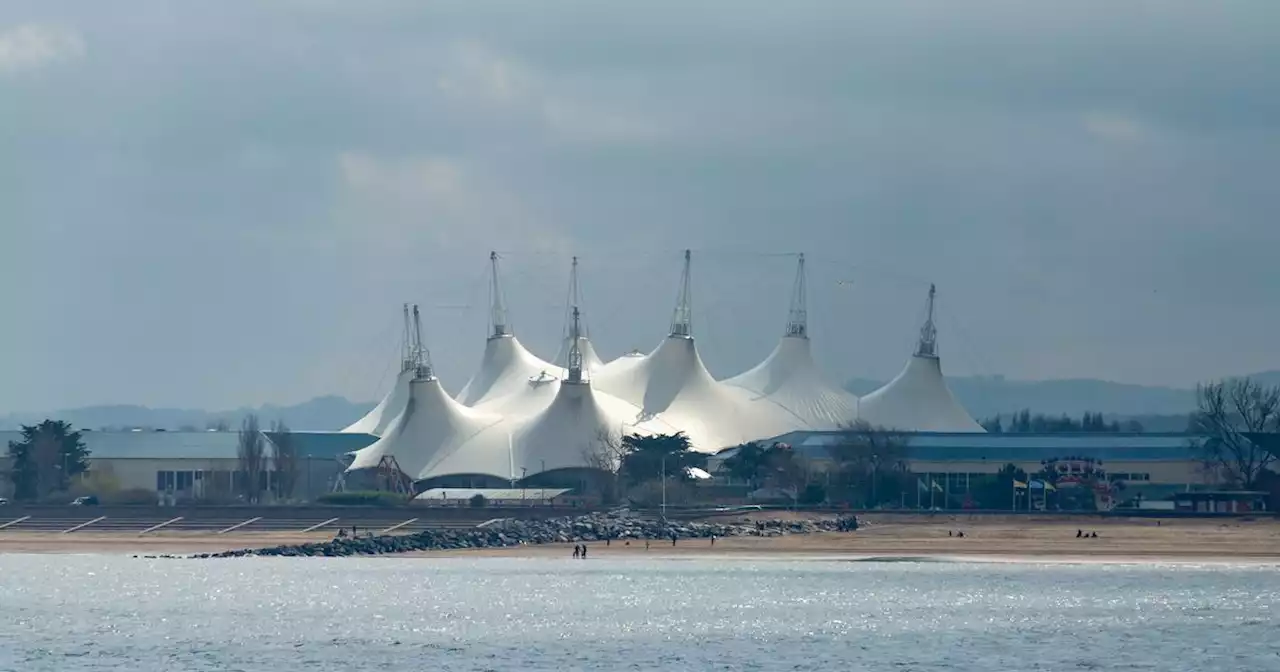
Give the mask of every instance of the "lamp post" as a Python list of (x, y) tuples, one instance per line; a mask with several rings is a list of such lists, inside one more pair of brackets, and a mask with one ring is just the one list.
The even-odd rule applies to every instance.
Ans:
[(661, 515), (663, 520), (666, 521), (666, 509), (667, 505), (666, 500), (666, 484), (665, 461), (665, 453), (661, 458), (660, 464), (661, 472)]
[(521, 467), (522, 473), (522, 480), (521, 478), (522, 492), (521, 503), (523, 506), (526, 502), (526, 491), (527, 485), (526, 481), (527, 473), (527, 467)]

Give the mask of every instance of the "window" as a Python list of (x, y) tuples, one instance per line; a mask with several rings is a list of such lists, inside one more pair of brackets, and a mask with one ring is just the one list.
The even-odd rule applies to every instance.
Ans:
[(1132, 473), (1120, 472), (1116, 472), (1108, 475), (1108, 480), (1112, 482), (1119, 481), (1150, 481), (1150, 474), (1146, 473), (1130, 472)]

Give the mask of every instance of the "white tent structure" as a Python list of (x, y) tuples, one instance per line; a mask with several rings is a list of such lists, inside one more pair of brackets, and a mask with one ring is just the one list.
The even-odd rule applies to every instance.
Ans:
[[(512, 479), (546, 471), (590, 466), (592, 454), (598, 454), (601, 441), (618, 442), (623, 433), (674, 433), (677, 429), (657, 422), (636, 422), (638, 408), (619, 399), (593, 390), (581, 350), (571, 347), (567, 361), (569, 365), (564, 380), (553, 379), (525, 398), (551, 399), (535, 412), (528, 414), (506, 409), (502, 423), (459, 444), (449, 452), (441, 453), (416, 475), (419, 480), (453, 475), (480, 474)], [(579, 342), (579, 314), (575, 306), (571, 343)]]
[[(577, 345), (582, 355), (584, 369), (592, 374), (600, 372), (606, 365), (596, 352), (588, 336), (582, 336), (577, 339)], [(565, 337), (553, 362), (561, 371), (568, 370), (568, 355), (574, 344), (571, 338)]]
[(571, 334), (572, 313), (583, 305), (578, 278), (578, 259), (575, 255), (572, 259), (568, 299), (566, 305), (564, 332), (560, 349), (552, 362), (566, 374), (569, 367), (569, 356), (575, 340), (580, 352), (584, 371), (591, 374), (597, 373), (605, 364), (595, 351), (589, 337), (589, 330), (584, 319), (580, 325), (579, 334), (575, 339)]
[(410, 383), (406, 406), (378, 441), (356, 452), (348, 471), (379, 468), (391, 461), (406, 475), (414, 479), (434, 460), (466, 442), (471, 441), (499, 423), (502, 418), (466, 407), (449, 397), (433, 373), (428, 353), (421, 345), (416, 305), (414, 311), (415, 333), (413, 350), (414, 378)]
[(533, 471), (535, 466), (539, 472), (587, 466), (596, 458), (611, 458), (608, 453), (600, 454), (602, 442), (618, 443), (624, 433), (650, 434), (659, 431), (673, 434), (675, 429), (655, 421), (635, 423), (639, 409), (619, 399), (593, 390), (584, 353), (572, 344), (580, 343), (580, 315), (576, 305), (573, 309), (566, 377), (561, 383), (554, 399), (548, 407), (521, 427), (516, 433), (515, 450), (517, 462)]
[(546, 471), (592, 467), (605, 442), (618, 442), (623, 434), (686, 433), (695, 450), (710, 452), (740, 443), (807, 429), (833, 429), (857, 417), (877, 426), (906, 431), (983, 432), (951, 394), (941, 371), (933, 318), (935, 291), (930, 289), (927, 315), (915, 353), (897, 378), (861, 400), (824, 382), (813, 361), (808, 340), (804, 258), (800, 258), (786, 330), (777, 347), (763, 363), (726, 381), (716, 381), (703, 364), (692, 333), (690, 253), (686, 250), (680, 291), (667, 337), (649, 354), (634, 352), (602, 365), (585, 333), (578, 302), (576, 258), (571, 276), (568, 325), (562, 353), (554, 364), (541, 360), (521, 346), (511, 330), (499, 282), (497, 255), (492, 254), (490, 333), (480, 368), (455, 399), (449, 397), (434, 374), (422, 337), (418, 309), (405, 307), (405, 347), (396, 386), (369, 414), (343, 431), (376, 433), (380, 439), (356, 453), (348, 471), (375, 469), (384, 474), (400, 474), (397, 481), (510, 481)]
[(401, 369), (392, 388), (373, 409), (360, 419), (340, 431), (344, 433), (362, 433), (381, 436), (403, 411), (408, 403), (410, 390), (410, 382), (415, 378), (415, 370), (411, 350), (412, 335), (408, 303), (403, 305), (403, 332), (402, 336)]
[(892, 381), (861, 399), (859, 411), (860, 419), (872, 425), (901, 431), (924, 432), (966, 432), (979, 433), (985, 431), (954, 398), (946, 384), (937, 350), (937, 336), (933, 318), (936, 287), (930, 286), (927, 317), (921, 330), (917, 349), (904, 368)]
[(858, 415), (858, 400), (854, 395), (830, 385), (823, 379), (812, 358), (807, 329), (805, 259), (800, 254), (786, 330), (774, 351), (760, 364), (746, 372), (724, 381), (726, 385), (741, 389), (747, 393), (749, 409), (780, 409), (791, 416), (797, 426), (819, 430), (831, 430), (854, 421)]
[(795, 428), (796, 423), (778, 408), (747, 409), (744, 396), (738, 391), (716, 381), (707, 370), (698, 353), (692, 333), (690, 275), (690, 252), (686, 251), (682, 283), (669, 334), (649, 355), (606, 365), (594, 379), (598, 389), (639, 407), (638, 421), (660, 420), (687, 433), (695, 450), (711, 452), (742, 442), (780, 434)]
[(490, 330), (479, 370), (456, 396), (457, 401), (467, 406), (477, 406), (488, 400), (504, 397), (524, 391), (529, 380), (543, 374), (554, 375), (558, 367), (539, 358), (527, 350), (516, 337), (508, 321), (505, 303), (499, 282), (497, 253), (493, 251), (490, 255), (491, 265), (491, 309)]

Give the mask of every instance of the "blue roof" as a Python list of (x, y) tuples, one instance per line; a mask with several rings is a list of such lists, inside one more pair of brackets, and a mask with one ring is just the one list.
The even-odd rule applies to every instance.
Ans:
[[(333, 459), (343, 454), (359, 450), (377, 441), (378, 437), (370, 434), (358, 433), (324, 432), (306, 432), (299, 431), (289, 433), (298, 449), (299, 456), (304, 458)], [(266, 432), (268, 438), (274, 440), (276, 433)]]
[[(83, 431), (81, 435), (91, 458), (108, 459), (237, 459), (238, 435), (237, 431), (219, 432), (132, 431), (111, 432)], [(344, 453), (360, 449), (376, 441), (377, 437), (367, 434), (343, 434), (336, 432), (292, 432), (302, 458), (331, 459)], [(16, 431), (0, 431), (0, 455), (7, 454), (8, 441), (21, 441), (21, 433)]]
[[(237, 455), (238, 432), (179, 432), (133, 431), (112, 432), (82, 431), (81, 436), (92, 458), (143, 458), (152, 459), (175, 458), (200, 459), (235, 459)], [(0, 432), (0, 444), (7, 449), (8, 442), (21, 440), (21, 431)]]
[[(937, 461), (949, 460), (1018, 462), (1039, 461), (1057, 458), (1074, 457), (1127, 461), (1196, 459), (1197, 453), (1191, 444), (1197, 436), (1179, 433), (1115, 434), (1061, 433), (1057, 434), (981, 433), (911, 433), (905, 435), (909, 459)], [(803, 453), (815, 457), (825, 457), (827, 448), (840, 440), (842, 432), (793, 432), (765, 441), (788, 443)]]

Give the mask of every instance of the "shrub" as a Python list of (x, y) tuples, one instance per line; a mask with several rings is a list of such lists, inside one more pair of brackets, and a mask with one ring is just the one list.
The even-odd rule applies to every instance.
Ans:
[(380, 491), (362, 491), (353, 492), (328, 493), (317, 498), (317, 502), (322, 504), (356, 506), (399, 506), (408, 503), (408, 497), (402, 494)]
[(487, 506), (487, 499), (481, 494), (478, 493), (470, 498), (469, 503), (472, 508), (483, 508)]
[(155, 505), (158, 501), (158, 494), (154, 491), (144, 488), (132, 488), (103, 493), (98, 496), (102, 504), (123, 505)]
[(825, 488), (819, 484), (814, 483), (806, 486), (799, 496), (799, 503), (807, 505), (818, 505), (826, 502), (827, 496)]

